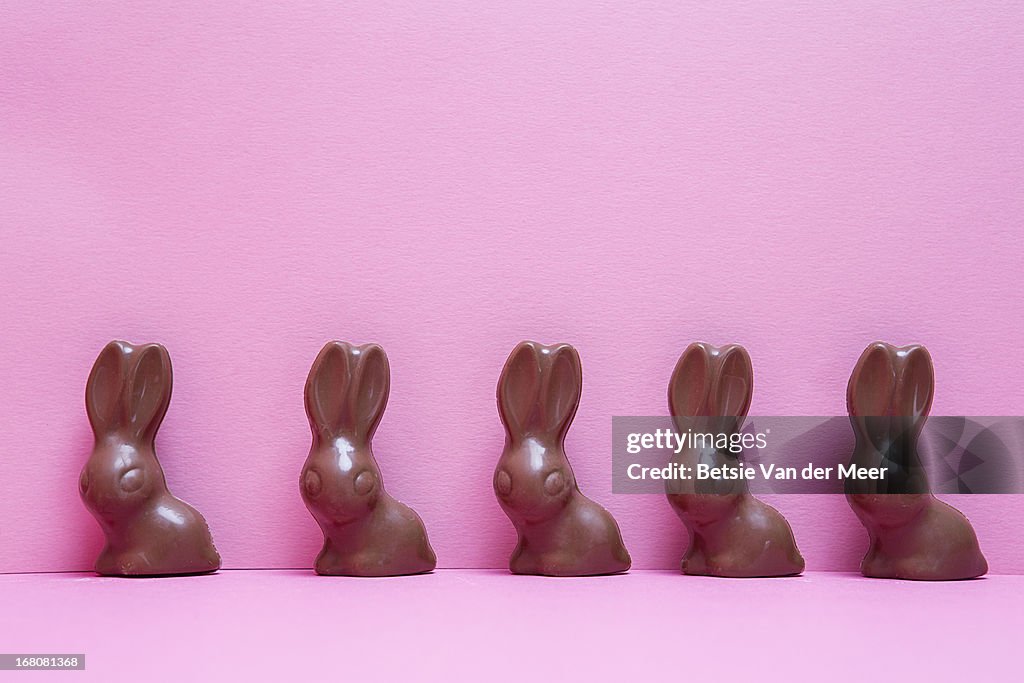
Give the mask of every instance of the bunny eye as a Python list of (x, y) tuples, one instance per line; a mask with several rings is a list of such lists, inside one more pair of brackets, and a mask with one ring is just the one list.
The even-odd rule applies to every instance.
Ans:
[(318, 496), (322, 489), (322, 481), (320, 475), (314, 470), (308, 470), (303, 479), (303, 486), (308, 496), (313, 497)]
[(559, 493), (564, 489), (565, 483), (565, 478), (560, 470), (556, 470), (548, 475), (544, 483), (544, 489), (547, 494), (551, 496), (557, 495)]
[(136, 467), (128, 470), (122, 474), (119, 480), (119, 486), (122, 491), (126, 493), (131, 493), (139, 490), (142, 486), (144, 482), (144, 475), (141, 468)]
[(375, 484), (375, 480), (373, 474), (368, 471), (362, 471), (356, 478), (354, 482), (354, 490), (359, 495), (365, 495), (371, 492)]
[(80, 478), (80, 488), (82, 492), (88, 491), (89, 484), (89, 480), (88, 469), (83, 469)]
[(500, 470), (495, 476), (494, 486), (498, 493), (506, 496), (511, 493), (512, 487), (512, 481), (510, 475), (504, 470)]

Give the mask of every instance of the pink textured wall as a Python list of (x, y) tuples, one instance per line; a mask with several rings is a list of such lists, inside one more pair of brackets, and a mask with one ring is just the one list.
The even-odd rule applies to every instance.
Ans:
[[(926, 342), (937, 361), (936, 414), (1020, 414), (1024, 406), (1024, 365), (1020, 363), (1024, 120), (1024, 9), (981, 3), (956, 8), (892, 2), (837, 9), (815, 2), (721, 4), (701, 9), (674, 3), (512, 3), (507, 7), (401, 0), (351, 9), (334, 2), (272, 8), (250, 3), (135, 3), (132, 8), (6, 2), (0, 18), (0, 571), (86, 569), (102, 539), (77, 497), (76, 481), (92, 440), (83, 407), (84, 382), (95, 355), (110, 338), (164, 342), (175, 364), (175, 394), (157, 444), (173, 491), (204, 512), (228, 567), (308, 567), (320, 541), (296, 489), (309, 442), (300, 389), (321, 343), (332, 337), (382, 343), (392, 360), (392, 399), (374, 444), (390, 490), (422, 513), (443, 567), (502, 567), (515, 537), (491, 493), (491, 473), (504, 436), (494, 408), (494, 385), (506, 353), (522, 338), (576, 343), (584, 362), (584, 395), (567, 447), (584, 490), (615, 512), (637, 567), (675, 566), (686, 540), (663, 498), (610, 495), (611, 415), (663, 413), (667, 379), (679, 352), (691, 340), (746, 343), (755, 362), (754, 414), (843, 414), (847, 374), (867, 341)], [(842, 498), (789, 496), (773, 501), (790, 517), (810, 569), (855, 569), (866, 537)], [(956, 501), (974, 522), (994, 572), (1024, 572), (1024, 499), (980, 496)]]

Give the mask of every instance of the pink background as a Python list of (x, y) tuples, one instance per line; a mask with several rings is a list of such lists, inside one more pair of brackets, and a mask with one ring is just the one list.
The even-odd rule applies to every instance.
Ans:
[[(421, 512), (443, 567), (504, 567), (515, 534), (494, 500), (489, 481), (503, 440), (493, 389), (506, 354), (522, 338), (577, 344), (584, 364), (584, 397), (567, 445), (583, 490), (615, 512), (637, 568), (677, 567), (685, 532), (661, 497), (612, 496), (609, 447), (612, 414), (664, 414), (667, 378), (681, 349), (692, 340), (745, 343), (755, 364), (754, 414), (843, 414), (846, 378), (862, 348), (873, 339), (928, 344), (937, 364), (936, 414), (1020, 414), (1024, 403), (1024, 366), (1020, 361), (1024, 126), (1024, 8), (876, 3), (843, 9), (802, 2), (686, 8), (677, 3), (515, 3), (507, 7), (401, 0), (357, 9), (326, 2), (273, 8), (244, 3), (134, 3), (132, 8), (6, 3), (0, 19), (0, 572), (86, 569), (102, 538), (77, 496), (75, 483), (92, 441), (83, 406), (84, 380), (99, 349), (111, 338), (164, 342), (176, 368), (174, 398), (157, 444), (172, 490), (204, 512), (227, 567), (308, 567), (319, 545), (318, 531), (298, 496), (297, 477), (310, 441), (300, 392), (310, 363), (325, 340), (378, 341), (391, 357), (393, 395), (374, 444), (389, 490)], [(788, 496), (773, 501), (790, 519), (810, 569), (855, 569), (867, 540), (842, 497)], [(1024, 499), (976, 496), (955, 501), (972, 518), (994, 573), (1024, 572)]]

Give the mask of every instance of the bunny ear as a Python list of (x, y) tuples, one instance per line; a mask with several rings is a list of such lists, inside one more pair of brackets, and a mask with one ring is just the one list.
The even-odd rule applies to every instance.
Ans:
[(348, 345), (342, 342), (330, 341), (324, 346), (313, 363), (305, 385), (305, 406), (307, 415), (314, 432), (327, 436), (337, 435), (349, 421), (346, 414), (349, 407), (348, 395), (351, 373)]
[(898, 355), (903, 358), (903, 368), (895, 388), (893, 399), (894, 412), (899, 415), (917, 418), (927, 414), (931, 407), (934, 390), (934, 371), (931, 357), (926, 348), (918, 344), (898, 351)]
[(850, 415), (856, 417), (871, 417), (887, 415), (892, 401), (895, 382), (895, 372), (892, 361), (890, 345), (881, 342), (875, 342), (866, 348), (855, 367), (848, 384), (847, 404)]
[(710, 352), (704, 343), (696, 342), (689, 345), (678, 360), (671, 377), (668, 390), (669, 407), (672, 415), (680, 417), (692, 417), (704, 414), (710, 390)]
[(128, 416), (133, 433), (137, 438), (153, 439), (169, 405), (172, 385), (172, 375), (169, 355), (164, 347), (158, 344), (148, 344), (132, 352), (139, 354), (131, 377), (128, 398)]
[(353, 405), (354, 431), (367, 439), (372, 437), (386, 407), (390, 385), (390, 371), (387, 357), (382, 347), (376, 344), (370, 344), (358, 349), (359, 358), (356, 377), (351, 398)]
[(540, 364), (535, 342), (524, 341), (517, 345), (510, 355), (505, 364), (498, 382), (497, 395), (499, 414), (510, 436), (516, 438), (524, 434), (531, 423), (532, 417), (537, 407), (540, 388)]
[(547, 372), (543, 373), (545, 386), (541, 396), (542, 429), (549, 434), (563, 438), (576, 412), (582, 392), (582, 370), (578, 352), (571, 345), (566, 344), (550, 349), (543, 349), (542, 353), (549, 356)]
[(112, 341), (105, 346), (95, 361), (87, 381), (86, 394), (86, 405), (88, 418), (97, 437), (111, 432), (123, 425), (125, 417), (124, 413), (123, 390), (124, 381), (123, 368), (124, 350), (120, 342)]
[(745, 348), (738, 345), (730, 345), (723, 350), (718, 372), (712, 395), (714, 414), (718, 416), (741, 417), (746, 416), (751, 402), (753, 389), (753, 373), (751, 360)]

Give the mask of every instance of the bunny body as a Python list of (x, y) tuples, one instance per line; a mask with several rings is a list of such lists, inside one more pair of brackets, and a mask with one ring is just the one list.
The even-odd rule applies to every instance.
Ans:
[(804, 567), (804, 561), (797, 548), (788, 522), (776, 509), (747, 493), (736, 497), (726, 514), (707, 522), (697, 521), (711, 509), (725, 510), (720, 501), (708, 501), (702, 496), (717, 494), (690, 494), (690, 501), (681, 501), (679, 496), (672, 496), (670, 500), (677, 514), (691, 533), (691, 543), (681, 563), (681, 571), (686, 574), (738, 578), (790, 576), (800, 574)]
[(106, 346), (95, 363), (87, 385), (86, 398), (87, 412), (96, 437), (94, 448), (80, 475), (79, 490), (84, 503), (99, 523), (107, 541), (95, 564), (97, 573), (116, 576), (148, 576), (203, 573), (218, 570), (220, 561), (205, 520), (195, 509), (168, 492), (163, 472), (155, 453), (154, 439), (170, 400), (172, 379), (169, 355), (158, 343), (136, 346), (116, 340)]
[[(690, 544), (680, 564), (685, 574), (730, 577), (768, 577), (796, 575), (803, 571), (804, 564), (788, 522), (778, 511), (749, 494), (746, 480), (737, 479), (708, 484), (697, 491), (693, 482), (667, 484), (667, 499), (690, 533)], [(732, 433), (739, 431), (749, 408), (753, 385), (752, 364), (743, 346), (728, 345), (720, 349), (704, 343), (694, 343), (687, 348), (678, 361), (669, 385), (669, 407), (679, 429)], [(720, 452), (710, 444), (706, 447), (682, 450), (675, 458), (676, 462), (692, 467), (701, 462), (719, 466), (735, 461), (735, 456)]]
[(923, 346), (916, 345), (899, 348), (877, 341), (865, 350), (852, 373), (847, 392), (848, 409), (857, 440), (852, 459), (855, 464), (872, 467), (886, 466), (889, 479), (883, 484), (853, 480), (846, 481), (847, 499), (869, 534), (869, 549), (861, 564), (862, 573), (867, 577), (924, 580), (949, 580), (973, 578), (987, 573), (987, 565), (970, 522), (962, 513), (932, 496), (917, 450), (917, 442), (931, 406), (934, 390), (934, 372), (930, 355)]
[(628, 571), (631, 561), (622, 541), (618, 526), (610, 513), (580, 492), (564, 449), (564, 438), (577, 409), (582, 387), (581, 367), (576, 349), (566, 344), (547, 347), (533, 342), (522, 342), (513, 351), (503, 369), (497, 392), (499, 413), (506, 430), (506, 442), (495, 471), (493, 485), (500, 505), (517, 530), (518, 542), (510, 558), (510, 571), (517, 574), (535, 574), (553, 576), (576, 576), (610, 574)]
[(390, 384), (389, 366), (382, 347), (374, 344), (359, 346), (337, 341), (326, 344), (313, 364), (305, 387), (305, 404), (313, 435), (312, 446), (300, 476), (300, 489), (304, 502), (324, 533), (324, 545), (315, 562), (315, 570), (320, 575), (387, 576), (424, 573), (435, 569), (436, 560), (421, 519), (412, 509), (396, 500), (384, 490), (381, 474), (372, 452), (371, 440), (386, 406)]

